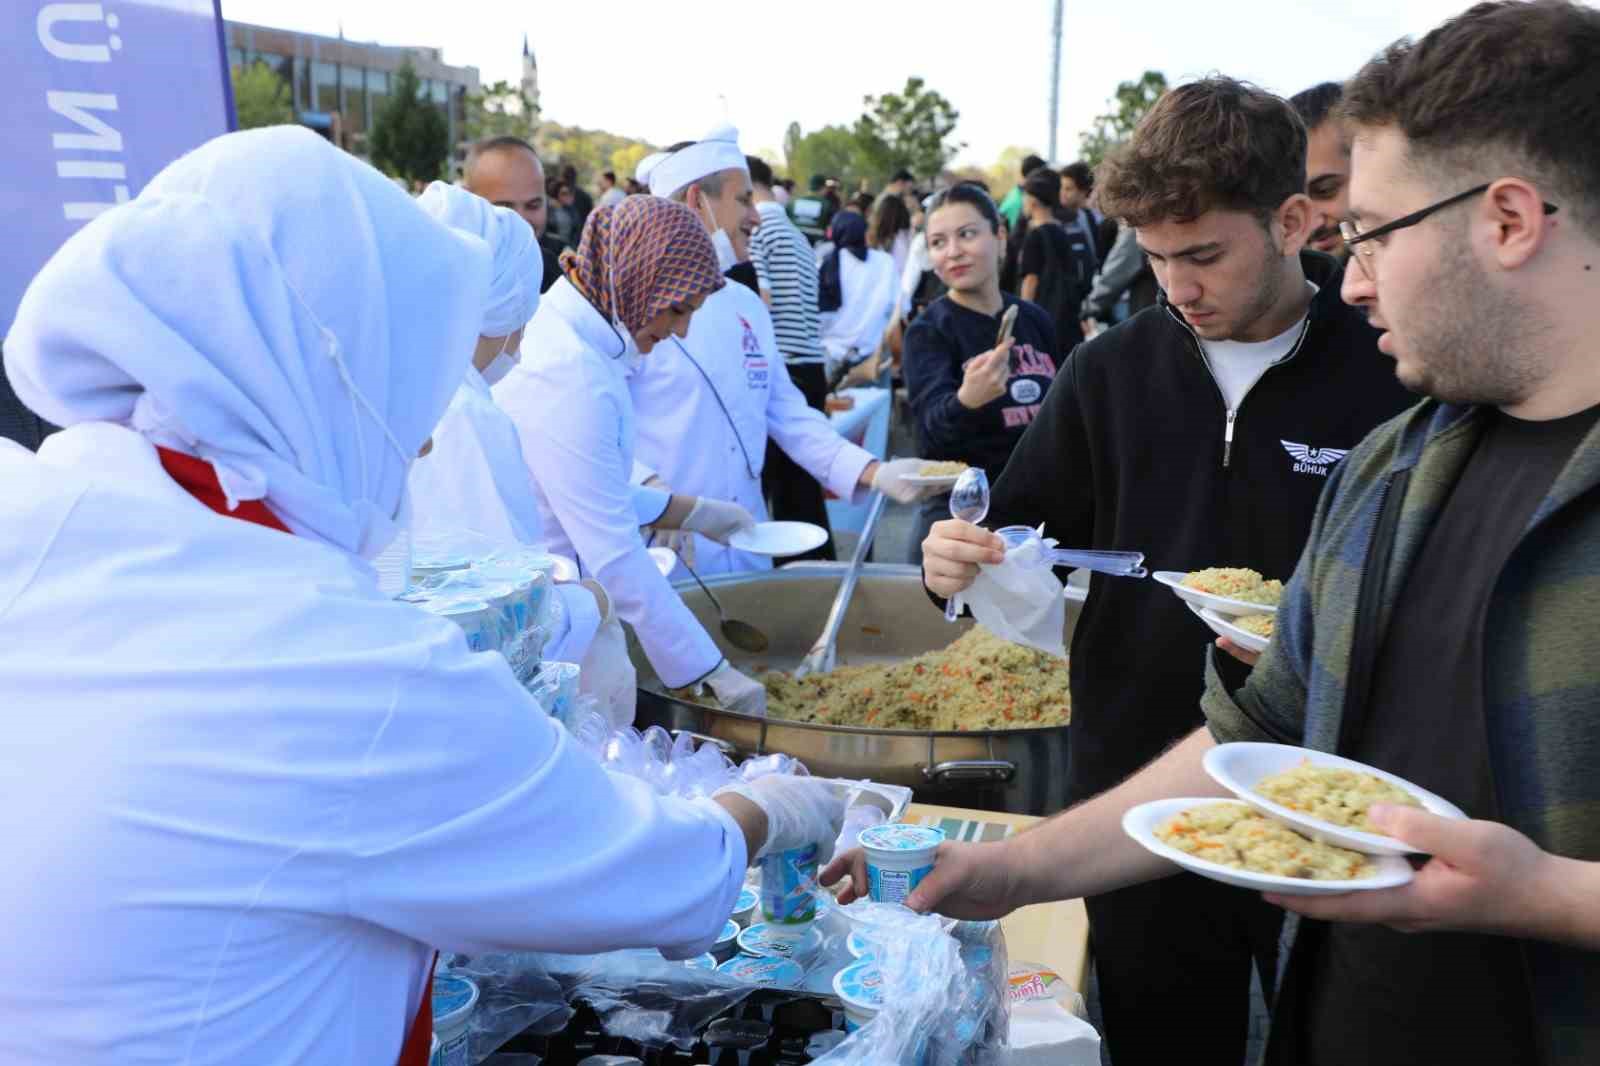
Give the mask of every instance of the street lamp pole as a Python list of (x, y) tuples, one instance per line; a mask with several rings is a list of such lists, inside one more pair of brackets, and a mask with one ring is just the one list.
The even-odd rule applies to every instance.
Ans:
[(1051, 77), (1049, 103), (1049, 133), (1048, 137), (1049, 151), (1048, 156), (1052, 164), (1058, 163), (1057, 148), (1057, 139), (1059, 112), (1060, 71), (1063, 29), (1063, 0), (1054, 0), (1052, 43)]

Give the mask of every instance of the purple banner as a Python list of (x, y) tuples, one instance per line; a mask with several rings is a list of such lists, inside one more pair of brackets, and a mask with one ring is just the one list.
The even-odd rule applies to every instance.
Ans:
[(231, 97), (217, 0), (104, 0), (98, 3), (9, 0), (0, 6), (0, 68), (7, 71), (6, 151), (0, 157), (0, 228), (6, 251), (0, 258), (0, 337), (9, 329), (22, 294), (30, 279), (67, 237), (88, 220), (135, 195), (164, 166), (188, 150), (231, 128)]

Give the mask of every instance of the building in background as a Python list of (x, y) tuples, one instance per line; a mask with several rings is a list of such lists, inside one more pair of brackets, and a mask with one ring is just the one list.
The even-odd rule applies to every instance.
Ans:
[[(267, 64), (291, 87), (294, 111), (299, 123), (318, 130), (341, 147), (362, 157), (367, 156), (367, 137), (374, 118), (388, 94), (390, 80), (409, 58), (425, 94), (445, 114), (453, 147), (465, 140), (467, 97), (480, 91), (479, 69), (446, 65), (438, 48), (381, 45), (230, 21), (226, 23), (229, 67), (237, 67), (258, 61)], [(536, 95), (537, 73), (524, 41), (524, 85), (532, 77)]]
[(536, 116), (540, 111), (539, 100), (538, 70), (535, 57), (531, 51), (525, 34), (523, 44), (521, 89), (528, 101), (532, 112)]

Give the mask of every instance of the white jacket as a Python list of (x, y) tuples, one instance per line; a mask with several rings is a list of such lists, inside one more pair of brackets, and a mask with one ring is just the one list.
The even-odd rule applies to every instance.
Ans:
[[(538, 509), (514, 423), (494, 402), (489, 386), (476, 368), (470, 368), (432, 436), (433, 449), (413, 465), (409, 479), (415, 537), (446, 537), (461, 530), (505, 544), (538, 545), (542, 539)], [(581, 586), (566, 584), (555, 589), (564, 609), (564, 622), (544, 647), (545, 660), (582, 662), (602, 621), (593, 595)]]
[(0, 1062), (52, 1066), (121, 1062), (272, 1066), (392, 1065), (423, 993), (433, 950), (590, 952), (627, 946), (672, 945), (677, 953), (705, 950), (721, 927), (742, 884), (746, 849), (736, 825), (714, 804), (660, 799), (644, 784), (605, 772), (531, 701), (500, 656), (471, 653), (453, 624), (378, 594), (372, 567), (338, 548), (210, 512), (167, 479), (149, 442), (116, 425), (84, 422), (47, 441), (38, 457), (0, 441), (0, 617), (0, 691), (9, 714), (0, 738), (0, 829), (10, 853), (0, 892), (7, 950), (0, 954)]
[[(631, 483), (634, 466), (635, 412), (626, 381), (631, 371), (626, 358), (619, 356), (620, 336), (565, 277), (547, 292), (522, 341), (527, 357), (492, 390), (495, 400), (516, 424), (525, 461), (532, 475), (546, 551), (576, 558), (583, 573), (597, 578), (612, 596), (617, 614), (632, 627), (663, 683), (676, 689), (703, 678), (720, 663), (723, 654), (649, 558), (639, 531), (640, 521)], [(653, 356), (673, 350), (661, 344)]]
[[(768, 519), (760, 480), (769, 439), (836, 496), (849, 500), (856, 494), (860, 475), (874, 457), (835, 432), (825, 415), (811, 408), (790, 378), (777, 344), (770, 314), (759, 295), (732, 281), (710, 296), (692, 318), (688, 338), (665, 340), (628, 382), (638, 420), (636, 458), (674, 491), (735, 501), (760, 521)], [(771, 569), (771, 558), (739, 552), (697, 536), (695, 545), (696, 571), (701, 574)], [(689, 579), (680, 563), (672, 576), (676, 581)]]
[(869, 248), (866, 261), (858, 260), (850, 251), (840, 254), (841, 305), (838, 310), (821, 314), (819, 320), (821, 341), (831, 365), (847, 357), (852, 350), (862, 359), (876, 351), (898, 306), (897, 278), (892, 257), (888, 253)]

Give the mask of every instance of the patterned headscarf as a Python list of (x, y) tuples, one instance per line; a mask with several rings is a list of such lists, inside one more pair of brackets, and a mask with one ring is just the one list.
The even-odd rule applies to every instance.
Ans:
[(568, 277), (603, 314), (621, 321), (630, 332), (641, 330), (655, 315), (672, 306), (715, 291), (724, 285), (715, 251), (700, 219), (685, 205), (654, 196), (633, 195), (616, 204), (596, 208), (590, 213), (577, 251), (564, 253), (561, 263)]

